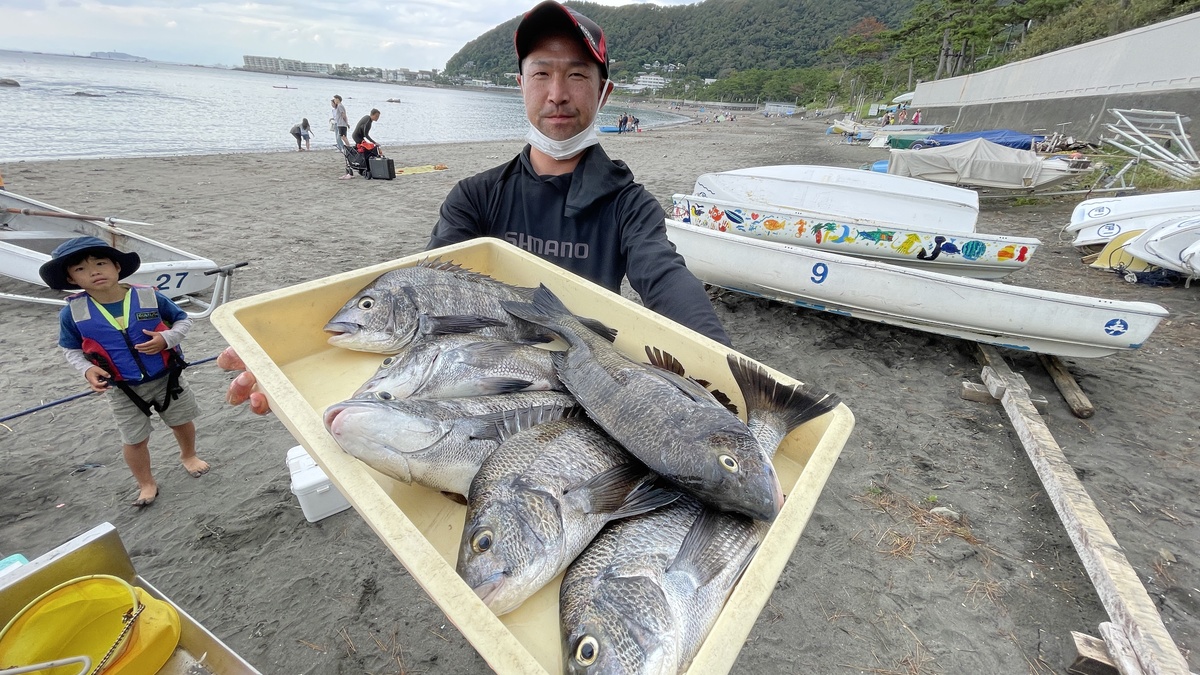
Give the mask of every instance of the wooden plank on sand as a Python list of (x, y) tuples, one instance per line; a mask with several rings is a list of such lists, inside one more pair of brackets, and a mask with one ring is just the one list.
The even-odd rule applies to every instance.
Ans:
[(1094, 413), (1094, 408), (1089, 399), (1079, 386), (1077, 382), (1060, 359), (1055, 355), (1038, 354), (1039, 360), (1070, 407), (1074, 415), (1081, 418), (1091, 418)]
[(1072, 639), (1071, 645), (1074, 649), (1074, 653), (1066, 671), (1072, 675), (1119, 675), (1119, 672), (1109, 656), (1105, 641), (1100, 639), (1071, 630), (1070, 635)]
[(1093, 501), (1084, 488), (1046, 425), (1030, 401), (1025, 388), (1019, 384), (1017, 377), (993, 348), (983, 347), (984, 351), (994, 352), (988, 358), (989, 367), (982, 370), (985, 383), (993, 391), (1003, 386), (1004, 392), (1001, 401), (1019, 437), (1084, 566), (1109, 617), (1127, 638), (1144, 675), (1189, 675), (1189, 669), (1181, 653), (1170, 637), (1154, 604)]

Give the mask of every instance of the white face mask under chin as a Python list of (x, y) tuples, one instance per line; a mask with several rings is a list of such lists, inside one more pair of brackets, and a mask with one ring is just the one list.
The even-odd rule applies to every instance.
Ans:
[(575, 136), (561, 141), (552, 139), (541, 132), (531, 123), (526, 139), (532, 147), (553, 158), (560, 161), (574, 157), (589, 147), (598, 143), (598, 138), (594, 126), (590, 126)]
[[(561, 161), (574, 157), (599, 141), (594, 125), (589, 125), (589, 127), (575, 136), (561, 141), (550, 138), (544, 134), (531, 122), (529, 131), (526, 137), (527, 142), (533, 147), (556, 160)], [(608, 80), (602, 90), (605, 94), (600, 101), (597, 111), (603, 107), (608, 89)]]

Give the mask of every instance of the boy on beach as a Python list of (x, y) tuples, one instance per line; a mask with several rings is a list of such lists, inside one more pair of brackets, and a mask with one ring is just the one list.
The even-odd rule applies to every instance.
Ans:
[[(180, 461), (192, 477), (199, 477), (209, 470), (209, 465), (196, 456), (194, 419), (200, 414), (193, 395), (180, 375), (185, 365), (178, 347), (193, 323), (177, 305), (151, 287), (119, 283), (141, 266), (139, 254), (121, 252), (95, 237), (79, 237), (60, 244), (38, 272), (49, 287), (57, 290), (80, 289), (67, 298), (68, 305), (60, 313), (59, 344), (68, 362), (82, 372), (93, 392), (108, 393), (108, 400), (122, 440), (124, 458), (138, 484), (140, 493), (131, 506), (142, 508), (153, 503), (160, 492), (152, 473), (148, 445), (151, 409), (171, 428), (180, 448)], [(109, 392), (114, 385), (120, 392)]]

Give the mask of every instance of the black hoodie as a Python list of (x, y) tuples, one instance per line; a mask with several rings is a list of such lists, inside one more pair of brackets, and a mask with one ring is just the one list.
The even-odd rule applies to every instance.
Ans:
[(715, 313), (700, 281), (691, 274), (667, 237), (663, 208), (634, 178), (623, 162), (611, 160), (599, 145), (590, 147), (572, 173), (560, 176), (539, 176), (530, 164), (528, 144), (514, 160), (460, 181), (443, 202), (428, 248), (435, 248), (484, 236), (500, 238), (617, 293), (625, 276), (648, 308), (729, 346), (730, 342)]

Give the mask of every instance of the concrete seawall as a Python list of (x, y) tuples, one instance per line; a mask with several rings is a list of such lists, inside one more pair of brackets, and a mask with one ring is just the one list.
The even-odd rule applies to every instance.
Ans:
[(1052, 132), (1058, 124), (1066, 122), (1065, 134), (1096, 142), (1103, 132), (1103, 125), (1115, 119), (1106, 112), (1110, 108), (1173, 111), (1192, 118), (1185, 127), (1194, 136), (1200, 133), (1200, 64), (1200, 13), (1195, 13), (982, 72), (918, 84), (911, 106), (923, 110), (923, 122), (952, 125), (957, 132), (994, 128), (1008, 128), (1030, 132), (1040, 128)]

